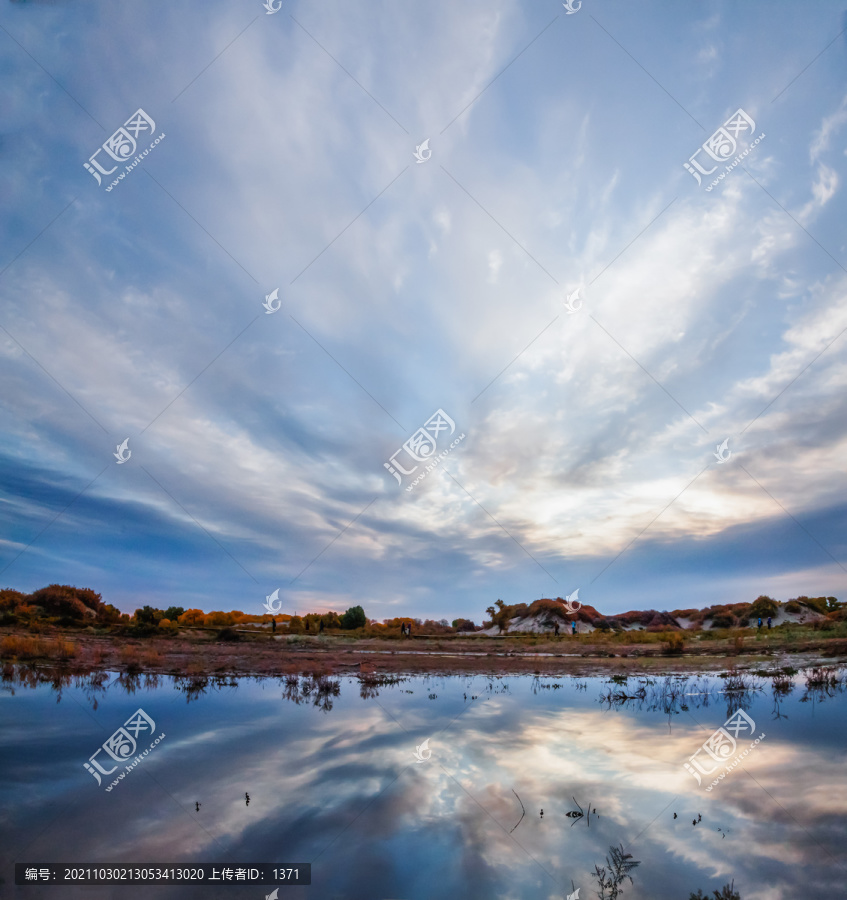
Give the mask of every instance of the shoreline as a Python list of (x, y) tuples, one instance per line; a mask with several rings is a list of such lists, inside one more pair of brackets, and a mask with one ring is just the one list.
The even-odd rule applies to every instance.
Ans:
[(490, 638), (426, 636), (390, 639), (331, 635), (311, 636), (270, 635), (245, 631), (234, 641), (217, 640), (217, 632), (190, 631), (173, 637), (133, 637), (62, 630), (40, 635), (0, 628), (0, 643), (10, 634), (32, 650), (65, 647), (65, 659), (50, 655), (2, 653), (0, 665), (49, 665), (77, 673), (102, 670), (132, 674), (239, 677), (301, 675), (488, 675), (493, 676), (516, 675), (656, 675), (717, 672), (735, 668), (775, 671), (787, 667), (847, 665), (847, 641), (839, 638), (775, 639), (774, 634), (751, 639), (739, 649), (727, 640), (692, 639), (682, 652), (668, 653), (660, 642), (642, 644), (592, 640), (591, 636), (549, 638), (508, 636)]

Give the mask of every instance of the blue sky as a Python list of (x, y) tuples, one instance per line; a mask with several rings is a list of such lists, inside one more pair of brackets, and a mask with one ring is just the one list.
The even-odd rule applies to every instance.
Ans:
[[(847, 20), (840, 4), (584, 2), (573, 15), (555, 2), (284, 3), (276, 14), (243, 0), (181, 4), (7, 3), (0, 7), (0, 63), (8, 94), (0, 145), (2, 163), (0, 584), (26, 591), (57, 581), (91, 587), (125, 611), (147, 603), (262, 613), (264, 597), (279, 587), (285, 613), (363, 605), (369, 617), (483, 618), (486, 605), (570, 594), (607, 612), (822, 594), (845, 597), (847, 240), (843, 183), (847, 151)], [(711, 192), (683, 165), (740, 107), (764, 136)], [(110, 192), (83, 163), (140, 108), (163, 138)], [(437, 453), (466, 437), (410, 492), (383, 465), (439, 409), (451, 417), (457, 432), (437, 435)], [(120, 465), (112, 454), (127, 437), (131, 458)], [(267, 314), (262, 302), (276, 288), (280, 309)], [(739, 133), (733, 155), (751, 147), (752, 135)], [(432, 156), (419, 163), (413, 153), (426, 139)], [(719, 464), (714, 451), (727, 438), (730, 457)]]

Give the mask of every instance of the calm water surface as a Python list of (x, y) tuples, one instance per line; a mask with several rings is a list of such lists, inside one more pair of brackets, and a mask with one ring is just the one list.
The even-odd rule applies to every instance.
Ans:
[[(623, 887), (622, 900), (685, 900), (699, 888), (709, 892), (734, 879), (743, 900), (800, 900), (847, 897), (847, 718), (843, 686), (809, 689), (802, 671), (781, 694), (767, 677), (748, 679), (757, 690), (728, 694), (722, 678), (630, 680), (624, 685), (598, 679), (414, 677), (393, 685), (363, 685), (356, 679), (245, 679), (222, 683), (139, 677), (76, 678), (63, 685), (41, 684), (31, 671), (7, 672), (0, 698), (0, 769), (4, 802), (0, 822), (0, 894), (14, 897), (263, 898), (269, 889), (255, 886), (85, 887), (14, 886), (13, 862), (116, 863), (205, 863), (235, 866), (258, 862), (311, 862), (312, 886), (279, 888), (279, 898), (397, 900), (423, 898), (564, 898), (578, 887), (580, 900), (598, 896), (594, 870), (617, 844), (641, 863)], [(710, 794), (682, 766), (738, 708), (746, 712), (764, 738)], [(140, 708), (166, 737), (109, 793), (109, 775), (98, 785), (83, 763)], [(741, 734), (739, 751), (752, 740)]]

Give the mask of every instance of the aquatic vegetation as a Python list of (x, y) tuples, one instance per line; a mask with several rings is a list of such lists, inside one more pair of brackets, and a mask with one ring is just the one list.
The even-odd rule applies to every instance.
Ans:
[[(713, 896), (714, 900), (741, 900), (740, 895), (734, 888), (734, 880), (731, 884), (725, 885), (722, 889), (713, 891)], [(689, 900), (711, 900), (708, 894), (704, 894), (698, 888), (698, 892), (690, 894)]]
[(602, 900), (616, 900), (622, 892), (622, 885), (627, 878), (633, 883), (632, 877), (629, 873), (640, 864), (640, 861), (634, 860), (631, 854), (625, 854), (622, 843), (619, 847), (610, 846), (611, 861), (607, 855), (605, 866), (595, 866), (595, 875), (599, 886), (598, 897)]

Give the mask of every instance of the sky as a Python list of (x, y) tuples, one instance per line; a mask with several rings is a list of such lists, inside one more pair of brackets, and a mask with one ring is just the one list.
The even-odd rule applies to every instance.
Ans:
[(284, 614), (362, 605), (369, 617), (484, 618), (487, 605), (572, 595), (606, 613), (821, 595), (847, 596), (847, 400), (847, 236), (843, 182), (847, 156), (847, 17), (843, 4), (614, 2), (356, 2), (280, 0), (155, 5), (55, 2), (0, 5), (0, 64), (6, 91), (0, 148), (0, 433), (0, 586), (27, 591), (55, 582), (92, 588), (125, 612), (145, 604), (264, 613), (265, 598), (277, 589)]

